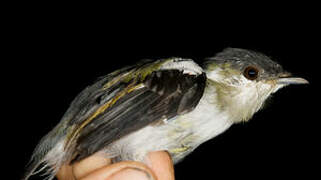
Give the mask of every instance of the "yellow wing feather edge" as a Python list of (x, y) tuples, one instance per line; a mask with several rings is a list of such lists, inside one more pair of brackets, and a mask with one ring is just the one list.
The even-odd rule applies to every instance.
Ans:
[(127, 82), (133, 80), (133, 82), (127, 86), (127, 87), (112, 98), (96, 110), (92, 115), (79, 125), (78, 126), (74, 126), (70, 127), (73, 128), (67, 136), (64, 148), (66, 149), (70, 146), (73, 141), (79, 134), (82, 129), (87, 125), (96, 117), (100, 114), (104, 113), (107, 109), (117, 102), (120, 98), (129, 93), (144, 86), (142, 83), (135, 85), (133, 85), (137, 83), (135, 82), (141, 82), (149, 75), (153, 72), (159, 70), (164, 63), (168, 62), (173, 61), (173, 58), (168, 58), (170, 59), (165, 59), (156, 61), (142, 66), (143, 67), (136, 68), (125, 73), (119, 75), (115, 77), (110, 81), (108, 82), (103, 86), (102, 90), (106, 90), (116, 83), (120, 81)]

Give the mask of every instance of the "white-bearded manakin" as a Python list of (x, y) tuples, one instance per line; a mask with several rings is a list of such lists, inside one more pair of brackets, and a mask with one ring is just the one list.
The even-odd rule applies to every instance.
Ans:
[(41, 140), (35, 149), (23, 180), (33, 175), (43, 171), (48, 175), (48, 179), (52, 179), (62, 165), (69, 164), (79, 161), (95, 153), (99, 152), (116, 162), (125, 160), (142, 161), (148, 152), (155, 151), (168, 151), (172, 158), (174, 163), (178, 162), (204, 142), (220, 134), (236, 123), (248, 121), (263, 105), (267, 98), (281, 88), (291, 84), (308, 84), (307, 80), (293, 76), (270, 58), (260, 53), (249, 50), (233, 48), (227, 48), (213, 57), (206, 59), (201, 67), (191, 59), (177, 58), (172, 58), (156, 60), (145, 60), (135, 65), (126, 67), (108, 74), (86, 88), (75, 98), (57, 126), (45, 136)]

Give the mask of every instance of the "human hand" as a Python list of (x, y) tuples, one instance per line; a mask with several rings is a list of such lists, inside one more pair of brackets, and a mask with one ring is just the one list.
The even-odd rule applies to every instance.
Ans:
[(57, 178), (60, 180), (174, 180), (174, 171), (173, 164), (169, 155), (167, 152), (160, 151), (149, 153), (146, 159), (147, 165), (139, 162), (129, 161), (125, 161), (111, 164), (111, 159), (105, 158), (101, 155), (97, 154), (91, 156), (83, 160), (72, 165), (73, 166), (67, 165), (63, 166), (57, 174)]

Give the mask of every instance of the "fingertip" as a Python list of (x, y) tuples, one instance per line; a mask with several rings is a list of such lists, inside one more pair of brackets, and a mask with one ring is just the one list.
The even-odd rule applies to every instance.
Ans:
[(126, 179), (134, 179), (134, 177), (138, 179), (140, 178), (144, 178), (150, 180), (155, 180), (157, 179), (155, 175), (149, 167), (148, 167), (144, 164), (139, 162), (129, 161), (125, 161), (113, 164), (112, 164), (97, 170), (82, 178), (80, 179), (83, 180), (94, 180), (92, 179), (99, 180), (108, 180), (121, 178)]
[(77, 179), (81, 178), (94, 171), (101, 168), (111, 164), (111, 159), (105, 157), (100, 155), (101, 154), (96, 154), (87, 158), (75, 163), (72, 168), (73, 173), (76, 179)]
[[(111, 160), (104, 158), (100, 156), (92, 156), (79, 162), (74, 164), (72, 168), (72, 174), (76, 179), (87, 180), (108, 180), (119, 179), (117, 180), (126, 179), (145, 179), (152, 180), (150, 179), (165, 180), (174, 180), (174, 170), (172, 161), (170, 156), (167, 152), (163, 151), (156, 152), (152, 152), (147, 155), (146, 158), (147, 165), (139, 162), (127, 161), (111, 164)], [(70, 172), (70, 165), (66, 171)], [(66, 174), (65, 172), (61, 174)]]
[(153, 180), (153, 177), (148, 173), (139, 169), (135, 168), (125, 168), (112, 175), (108, 180)]
[(153, 172), (154, 172), (158, 179), (159, 180), (173, 180), (175, 179), (174, 172), (174, 168), (173, 163), (171, 157), (168, 152), (164, 151), (158, 151), (156, 152), (150, 152), (147, 157), (148, 159), (148, 164)]

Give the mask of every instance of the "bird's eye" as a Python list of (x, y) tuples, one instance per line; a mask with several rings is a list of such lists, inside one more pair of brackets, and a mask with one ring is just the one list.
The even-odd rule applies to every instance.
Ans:
[(259, 71), (256, 67), (250, 66), (249, 66), (244, 70), (243, 74), (246, 78), (250, 80), (254, 80), (258, 78)]

